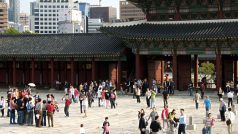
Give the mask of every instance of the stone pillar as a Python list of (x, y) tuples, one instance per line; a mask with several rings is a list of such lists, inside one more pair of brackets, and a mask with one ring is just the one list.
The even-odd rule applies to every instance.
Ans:
[(141, 79), (141, 69), (140, 60), (140, 56), (138, 52), (136, 54), (136, 62), (135, 66), (136, 64), (135, 69), (136, 67), (135, 75), (136, 79)]
[(32, 58), (31, 63), (31, 68), (32, 66), (31, 71), (31, 82), (34, 83), (35, 81), (35, 62), (34, 58)]
[(50, 74), (51, 78), (50, 76), (51, 80), (50, 78), (51, 85), (51, 88), (53, 88), (55, 83), (54, 82), (54, 60), (55, 59), (51, 58), (50, 62), (51, 68), (51, 72), (50, 70), (51, 73)]
[(121, 62), (122, 61), (118, 60), (117, 65), (117, 89), (119, 89), (121, 82)]
[(193, 124), (193, 117), (191, 116), (189, 116), (189, 125), (187, 125), (187, 130), (196, 130), (196, 126), (197, 125)]
[(194, 87), (197, 88), (198, 86), (198, 63), (199, 65), (198, 59), (198, 55), (194, 55)]
[(70, 65), (71, 70), (70, 71), (70, 80), (72, 85), (74, 85), (74, 60), (75, 59), (71, 58)]
[(174, 66), (172, 67), (173, 73), (173, 81), (175, 85), (175, 90), (176, 90), (178, 86), (177, 77), (177, 54), (176, 50), (173, 50), (172, 64)]
[(221, 74), (222, 69), (221, 71), (222, 67), (220, 66), (222, 66), (221, 61), (221, 53), (219, 49), (216, 49), (216, 89), (219, 90), (219, 87), (223, 86), (221, 84), (222, 81), (221, 76), (222, 72)]
[(16, 61), (14, 57), (12, 64), (13, 74), (12, 73), (13, 77), (13, 84), (12, 82), (13, 86), (16, 86)]
[(92, 60), (92, 81), (95, 81), (96, 79), (96, 64), (94, 58)]

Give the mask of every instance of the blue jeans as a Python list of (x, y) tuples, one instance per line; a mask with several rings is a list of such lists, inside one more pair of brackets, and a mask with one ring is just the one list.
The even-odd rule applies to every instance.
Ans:
[(23, 125), (24, 123), (24, 111), (18, 111), (18, 124)]
[(13, 110), (10, 110), (10, 124), (15, 124), (16, 123), (15, 120), (15, 109), (11, 109)]
[(43, 118), (42, 119), (42, 124), (43, 122), (42, 126), (46, 126), (46, 114), (47, 116), (46, 111), (43, 111), (42, 114)]
[(27, 112), (27, 124), (29, 125), (33, 125), (33, 111), (29, 111), (31, 112)]
[(206, 134), (211, 134), (211, 127), (206, 127)]

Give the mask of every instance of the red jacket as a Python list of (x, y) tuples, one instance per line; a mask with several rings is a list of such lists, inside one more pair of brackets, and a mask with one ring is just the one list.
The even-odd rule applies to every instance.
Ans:
[(164, 111), (165, 113), (166, 119), (168, 119), (168, 116), (169, 112), (168, 108), (164, 109), (163, 109), (161, 114), (161, 118), (164, 119)]
[(69, 99), (65, 99), (65, 106), (70, 106), (71, 102)]
[(48, 113), (53, 113), (55, 108), (54, 109), (54, 105), (52, 104), (48, 104), (46, 108)]

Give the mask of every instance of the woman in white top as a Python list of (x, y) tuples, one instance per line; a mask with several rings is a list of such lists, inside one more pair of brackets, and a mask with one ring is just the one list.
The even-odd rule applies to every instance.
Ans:
[(5, 101), (3, 96), (1, 96), (0, 104), (0, 108), (2, 115), (2, 117), (4, 117), (4, 113), (5, 105)]
[(83, 126), (83, 124), (81, 124), (80, 127), (80, 133), (78, 134), (85, 134), (85, 130)]
[(83, 111), (85, 114), (84, 118), (85, 117), (87, 117), (87, 113), (86, 113), (88, 105), (88, 99), (86, 95), (83, 97), (82, 105)]
[(231, 134), (232, 132), (232, 126), (234, 122), (235, 118), (235, 114), (233, 113), (231, 108), (228, 108), (228, 112), (226, 114), (226, 119), (227, 119), (226, 123), (229, 122), (228, 119), (229, 121), (230, 119), (230, 124), (227, 124), (228, 128), (228, 134)]

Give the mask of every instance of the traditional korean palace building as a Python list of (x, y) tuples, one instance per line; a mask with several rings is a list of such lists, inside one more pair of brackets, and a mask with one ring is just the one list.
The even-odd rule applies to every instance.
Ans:
[(231, 1), (213, 0), (202, 1), (196, 0), (163, 0), (159, 1), (145, 0), (129, 0), (144, 11), (146, 15), (147, 21), (140, 21), (132, 24), (126, 23), (118, 25), (105, 26), (99, 29), (103, 33), (97, 34), (74, 34), (52, 35), (31, 35), (1, 36), (0, 41), (0, 84), (18, 86), (32, 81), (38, 85), (55, 87), (56, 80), (61, 82), (68, 81), (74, 85), (78, 85), (82, 82), (94, 80), (101, 80), (110, 79), (118, 85), (125, 79), (141, 79), (148, 78), (150, 82), (153, 78), (163, 83), (166, 70), (165, 64), (169, 61), (171, 65), (172, 78), (175, 83), (175, 88), (181, 90), (186, 90), (192, 74), (194, 75), (193, 81), (195, 86), (199, 86), (198, 75), (198, 68), (200, 57), (210, 58), (215, 65), (215, 80), (216, 88), (223, 87), (227, 81), (236, 81), (238, 77), (237, 61), (238, 57), (238, 19), (233, 19), (238, 17), (238, 0), (232, 0)]

